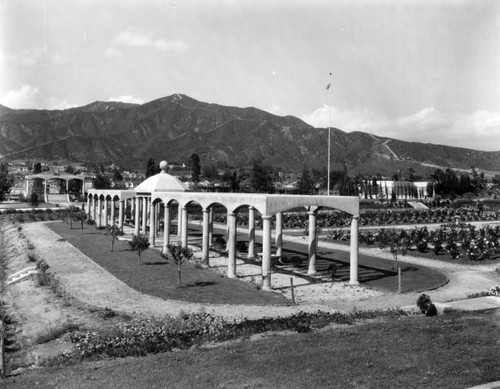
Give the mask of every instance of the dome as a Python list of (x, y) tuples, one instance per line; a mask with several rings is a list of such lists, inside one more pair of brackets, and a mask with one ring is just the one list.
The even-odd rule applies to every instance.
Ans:
[(161, 172), (148, 178), (136, 187), (133, 189), (137, 193), (148, 193), (166, 191), (187, 191), (186, 187), (180, 180), (166, 172), (168, 164), (165, 160), (160, 163)]

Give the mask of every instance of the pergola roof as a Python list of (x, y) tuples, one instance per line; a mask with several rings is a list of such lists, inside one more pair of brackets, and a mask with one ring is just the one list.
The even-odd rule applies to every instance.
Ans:
[(54, 179), (71, 180), (73, 179), (84, 180), (87, 178), (83, 175), (64, 174), (48, 173), (40, 173), (38, 174), (28, 175), (27, 174), (26, 179), (41, 179), (45, 180)]

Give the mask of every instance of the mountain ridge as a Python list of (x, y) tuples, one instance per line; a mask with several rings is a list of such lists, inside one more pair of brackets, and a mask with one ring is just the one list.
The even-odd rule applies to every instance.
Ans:
[[(142, 104), (96, 101), (81, 107), (76, 107), (63, 110), (16, 110), (0, 105), (0, 158), (66, 159), (82, 161), (112, 162), (131, 165), (144, 162), (150, 158), (183, 161), (187, 161), (192, 153), (197, 153), (204, 163), (223, 163), (233, 166), (245, 166), (256, 160), (286, 170), (298, 170), (305, 164), (310, 168), (320, 168), (326, 166), (328, 130), (323, 128), (315, 128), (293, 116), (278, 116), (254, 107), (235, 107), (203, 102), (182, 94), (174, 94)], [(332, 169), (346, 169), (353, 174), (392, 174), (398, 170), (411, 168), (417, 171), (427, 172), (437, 168), (469, 169), (473, 166), (480, 170), (495, 172), (500, 171), (500, 151), (484, 151), (427, 143), (407, 142), (358, 131), (347, 133), (332, 127), (331, 132)]]

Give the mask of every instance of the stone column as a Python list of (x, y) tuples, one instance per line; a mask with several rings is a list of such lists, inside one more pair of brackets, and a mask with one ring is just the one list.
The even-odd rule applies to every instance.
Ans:
[(156, 233), (156, 207), (155, 205), (151, 200), (150, 205), (150, 224), (149, 237), (149, 241), (153, 249), (155, 247)]
[(48, 202), (47, 187), (47, 179), (44, 179), (44, 200), (47, 204)]
[(209, 265), (209, 222), (210, 224), (209, 217), (210, 212), (208, 208), (204, 208), (203, 211), (203, 216), (202, 239), (202, 260), (208, 267)]
[(123, 232), (124, 213), (124, 209), (126, 205), (126, 200), (120, 200), (119, 203), (119, 214), (118, 218), (119, 218), (118, 222), (118, 226), (121, 232)]
[(170, 243), (170, 229), (171, 225), (170, 208), (170, 204), (165, 204), (164, 209), (164, 234), (163, 249), (163, 253), (166, 254), (168, 250), (168, 246)]
[(108, 224), (108, 201), (106, 196), (104, 199), (104, 216), (103, 227), (106, 227)]
[(25, 197), (28, 198), (29, 194), (29, 178), (26, 177), (25, 182)]
[(134, 225), (136, 221), (135, 216), (135, 205), (136, 201), (135, 198), (131, 198), (133, 199), (130, 199), (130, 217), (134, 219)]
[(91, 215), (91, 201), (90, 194), (87, 198), (87, 212), (86, 212), (89, 218)]
[(97, 213), (96, 208), (97, 210), (97, 205), (95, 195), (92, 195), (92, 219), (94, 222), (95, 223), (97, 219)]
[(308, 249), (309, 257), (309, 262), (308, 275), (312, 275), (316, 274), (316, 212), (308, 212), (309, 218), (309, 245)]
[(262, 252), (262, 264), (263, 290), (271, 290), (271, 216), (266, 216), (262, 215), (263, 225), (263, 232), (262, 239), (263, 243)]
[(251, 258), (255, 257), (255, 208), (251, 206), (250, 205), (248, 209), (249, 213), (248, 236), (248, 257)]
[(350, 259), (350, 279), (349, 284), (354, 285), (359, 285), (358, 276), (359, 254), (358, 229), (358, 220), (359, 216), (353, 216), (351, 223), (351, 236)]
[(141, 201), (142, 211), (142, 224), (141, 228), (142, 230), (142, 234), (146, 234), (147, 232), (147, 199), (146, 197), (142, 197), (142, 203)]
[(139, 197), (135, 197), (135, 217), (134, 215), (135, 221), (135, 226), (134, 233), (135, 235), (139, 235), (140, 231), (140, 199)]
[(181, 224), (182, 228), (181, 237), (181, 243), (182, 247), (187, 247), (188, 245), (188, 212), (186, 207), (182, 207), (181, 212)]
[(112, 198), (110, 204), (111, 209), (110, 222), (110, 226), (115, 226), (115, 218), (116, 220), (115, 213), (115, 202), (114, 198)]
[(210, 248), (213, 244), (213, 207), (210, 207), (209, 210), (209, 227), (208, 236), (209, 246)]
[(281, 260), (282, 254), (282, 243), (283, 239), (282, 224), (282, 213), (280, 212), (276, 214), (276, 228), (275, 226), (276, 233), (275, 240), (276, 250), (276, 254)]
[(178, 219), (177, 224), (178, 228), (177, 233), (178, 238), (181, 238), (182, 234), (182, 210), (183, 208), (179, 202), (178, 205)]
[(96, 219), (96, 227), (99, 228), (102, 226), (101, 213), (102, 209), (102, 201), (100, 195), (98, 198), (98, 203)]
[(227, 219), (228, 235), (227, 245), (228, 255), (228, 266), (227, 270), (228, 278), (236, 278), (236, 249), (237, 233), (236, 218), (236, 214), (232, 213), (233, 212), (228, 212), (227, 216), (228, 220)]

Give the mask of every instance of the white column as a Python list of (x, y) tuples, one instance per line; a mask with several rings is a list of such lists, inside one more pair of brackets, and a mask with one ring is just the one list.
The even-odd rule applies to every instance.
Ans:
[(177, 233), (178, 238), (181, 238), (182, 236), (182, 210), (183, 208), (179, 202), (178, 207), (178, 219), (177, 224), (178, 228)]
[(104, 220), (103, 227), (106, 227), (108, 223), (108, 201), (106, 196), (104, 199)]
[(236, 278), (236, 242), (237, 238), (236, 223), (236, 214), (231, 212), (227, 214), (228, 220), (227, 219), (228, 235), (227, 247), (228, 251), (228, 266), (227, 270), (228, 274), (228, 278)]
[(309, 245), (308, 249), (309, 257), (309, 262), (308, 275), (312, 275), (316, 274), (316, 216), (315, 212), (308, 212), (309, 218)]
[(213, 243), (213, 207), (210, 207), (209, 210), (209, 228), (208, 235), (209, 247), (211, 247)]
[(87, 200), (87, 212), (86, 212), (89, 218), (91, 215), (91, 199), (90, 195), (88, 195)]
[(26, 178), (25, 181), (25, 197), (28, 198), (29, 192), (29, 178)]
[(358, 277), (359, 255), (358, 229), (358, 220), (359, 216), (353, 216), (351, 223), (351, 228), (350, 267), (350, 279), (349, 284), (354, 285), (359, 285)]
[(280, 212), (276, 214), (276, 228), (275, 226), (276, 233), (275, 240), (276, 250), (276, 254), (281, 260), (282, 254), (282, 243), (283, 239), (282, 224), (282, 213)]
[(140, 231), (140, 199), (141, 198), (137, 197), (135, 199), (135, 217), (134, 215), (135, 221), (135, 228), (134, 233), (135, 235), (139, 235)]
[(170, 208), (170, 204), (165, 204), (164, 209), (164, 234), (163, 249), (163, 253), (166, 254), (168, 249), (168, 247), (167, 247), (170, 243), (170, 229), (171, 225)]
[(133, 218), (134, 218), (134, 225), (136, 221), (135, 218), (135, 205), (136, 201), (134, 197), (133, 199), (130, 199), (130, 217)]
[(202, 239), (202, 260), (208, 267), (209, 263), (209, 216), (210, 212), (209, 209), (205, 208), (203, 210), (203, 216)]
[(188, 214), (187, 209), (186, 207), (182, 207), (181, 212), (181, 217), (180, 219), (182, 228), (181, 235), (181, 243), (182, 247), (187, 247), (188, 245)]
[(150, 223), (149, 240), (152, 247), (153, 248), (154, 248), (156, 241), (155, 243), (156, 237), (156, 207), (155, 205), (151, 200), (150, 205)]
[(155, 205), (155, 235), (157, 238), (159, 233), (160, 227), (160, 222), (161, 216), (160, 218), (161, 210), (161, 202), (157, 202)]
[(100, 195), (98, 198), (98, 203), (96, 219), (96, 227), (99, 228), (102, 226), (101, 214), (102, 202)]
[(146, 230), (147, 224), (147, 198), (143, 197), (142, 198), (141, 204), (142, 208), (142, 229), (141, 233), (144, 234), (146, 234), (147, 228)]
[(249, 213), (248, 236), (248, 257), (251, 258), (255, 257), (255, 208), (251, 206), (250, 205), (248, 209)]
[(120, 200), (119, 203), (119, 212), (118, 219), (119, 217), (118, 223), (119, 230), (123, 232), (124, 213), (124, 207), (126, 204), (126, 200)]
[(48, 202), (47, 187), (47, 179), (44, 179), (44, 200), (47, 204)]
[(95, 223), (97, 219), (97, 211), (96, 213), (97, 205), (95, 195), (92, 195), (92, 219), (94, 222)]
[(116, 220), (115, 213), (115, 200), (113, 199), (111, 199), (110, 205), (111, 209), (110, 222), (110, 226), (114, 226), (115, 224), (115, 218)]
[(262, 265), (263, 287), (262, 285), (263, 290), (271, 290), (271, 216), (262, 216), (263, 224), (263, 233), (262, 238), (263, 242), (262, 253)]

